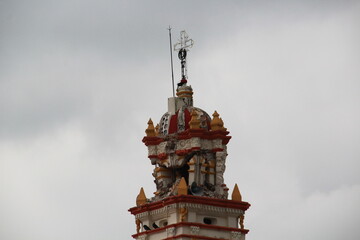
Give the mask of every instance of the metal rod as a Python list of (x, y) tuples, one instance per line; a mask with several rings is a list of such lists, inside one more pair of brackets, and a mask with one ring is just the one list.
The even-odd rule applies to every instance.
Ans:
[(175, 97), (175, 93), (174, 80), (173, 65), (172, 47), (172, 40), (171, 33), (171, 29), (170, 24), (168, 29), (169, 31), (170, 48), (171, 63), (171, 67), (172, 81), (172, 85), (173, 97)]

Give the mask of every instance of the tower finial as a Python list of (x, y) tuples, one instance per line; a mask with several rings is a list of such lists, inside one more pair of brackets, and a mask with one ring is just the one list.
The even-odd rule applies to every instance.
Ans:
[(148, 127), (145, 131), (145, 132), (148, 138), (149, 137), (155, 137), (156, 135), (156, 133), (155, 128), (151, 119), (151, 117), (148, 122)]
[(180, 195), (187, 195), (188, 187), (186, 183), (186, 181), (184, 177), (182, 177), (177, 187), (177, 194)]
[(218, 130), (222, 131), (226, 131), (226, 128), (222, 127), (224, 126), (224, 124), (221, 118), (219, 118), (219, 115), (216, 110), (213, 114), (213, 119), (212, 119), (210, 124), (211, 128), (212, 131), (216, 131)]
[(174, 45), (174, 50), (177, 51), (178, 51), (178, 56), (181, 61), (181, 71), (182, 77), (181, 82), (177, 85), (180, 86), (187, 82), (187, 77), (186, 58), (188, 49), (192, 47), (194, 43), (194, 41), (188, 37), (188, 36), (184, 29), (183, 31), (180, 32), (180, 37), (179, 42)]
[(232, 195), (232, 200), (237, 201), (242, 201), (242, 197), (237, 184), (235, 184)]
[(146, 203), (147, 199), (143, 188), (141, 187), (140, 191), (136, 199), (136, 205), (139, 206), (140, 206)]
[(196, 111), (195, 110), (194, 108), (191, 113), (191, 117), (192, 115), (190, 122), (189, 120), (190, 129), (200, 129), (200, 123), (201, 123), (199, 119), (198, 120), (198, 115)]

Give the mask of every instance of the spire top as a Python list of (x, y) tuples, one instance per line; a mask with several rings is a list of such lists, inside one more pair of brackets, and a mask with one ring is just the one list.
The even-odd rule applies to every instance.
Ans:
[(151, 118), (150, 118), (148, 122), (148, 127), (145, 131), (145, 132), (148, 138), (149, 137), (155, 137), (156, 135), (156, 131), (152, 121)]
[(184, 177), (182, 177), (177, 187), (177, 194), (180, 195), (187, 195), (188, 187), (186, 183), (186, 181)]
[(147, 199), (143, 188), (141, 187), (140, 191), (136, 199), (136, 205), (139, 206), (140, 206), (146, 203)]
[(201, 123), (199, 119), (198, 118), (198, 114), (194, 108), (191, 113), (191, 117), (192, 115), (190, 122), (189, 120), (190, 129), (200, 129), (200, 123)]
[(219, 115), (216, 110), (212, 115), (213, 117), (213, 119), (212, 119), (210, 124), (212, 132), (213, 131), (218, 131), (218, 130), (222, 131), (226, 131), (226, 128), (224, 128), (224, 124), (222, 119), (218, 117), (220, 116)]
[(232, 194), (232, 200), (237, 201), (242, 201), (242, 197), (241, 195), (237, 184), (235, 184)]
[(183, 84), (187, 83), (187, 72), (186, 61), (187, 51), (193, 46), (194, 42), (193, 40), (188, 38), (188, 36), (184, 29), (183, 31), (180, 32), (180, 37), (179, 42), (174, 45), (174, 50), (177, 51), (178, 51), (178, 56), (181, 61), (181, 70), (182, 78), (178, 86), (182, 86)]

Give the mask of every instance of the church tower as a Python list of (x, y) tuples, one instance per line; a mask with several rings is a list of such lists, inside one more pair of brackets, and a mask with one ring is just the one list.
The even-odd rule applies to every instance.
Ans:
[(194, 44), (182, 30), (180, 42), (175, 45), (175, 50), (179, 51), (178, 55), (181, 61), (182, 78), (177, 87), (176, 96), (168, 99), (168, 110), (161, 118), (159, 123), (155, 126), (151, 119), (149, 120), (146, 135), (142, 140), (148, 149), (148, 157), (154, 168), (153, 173), (156, 190), (153, 197), (147, 198), (142, 187), (136, 199), (136, 206), (128, 210), (135, 216), (136, 232), (132, 237), (138, 240), (168, 240), (172, 239), (183, 240), (244, 240), (249, 230), (244, 228), (244, 213), (250, 206), (249, 202), (244, 202), (236, 184), (229, 199), (228, 193), (229, 189), (224, 182), (224, 172), (226, 167), (227, 145), (231, 137), (218, 113), (214, 112), (211, 117), (203, 110), (193, 106), (193, 88), (187, 84), (186, 59), (188, 48)]

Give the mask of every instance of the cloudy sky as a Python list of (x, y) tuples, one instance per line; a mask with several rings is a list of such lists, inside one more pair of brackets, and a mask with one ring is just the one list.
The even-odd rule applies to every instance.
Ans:
[[(309, 239), (354, 240), (360, 239), (360, 91), (360, 1), (120, 1), (110, 0), (96, 1), (74, 0), (68, 1), (42, 0), (0, 0), (0, 240), (109, 240), (130, 239), (135, 232), (134, 218), (127, 210), (135, 205), (135, 199), (142, 185), (149, 198), (155, 190), (146, 148), (141, 141), (150, 116), (156, 123), (167, 109), (167, 98), (172, 95), (167, 26), (172, 25), (174, 43), (183, 28), (196, 43), (187, 56), (189, 81), (194, 90), (194, 104), (210, 114), (217, 109), (233, 137), (228, 146), (229, 153), (225, 181), (231, 190), (237, 182), (244, 199), (252, 204), (246, 215), (245, 227), (250, 229), (247, 240), (274, 239), (305, 240)], [(175, 80), (180, 80), (179, 60), (175, 59)]]

